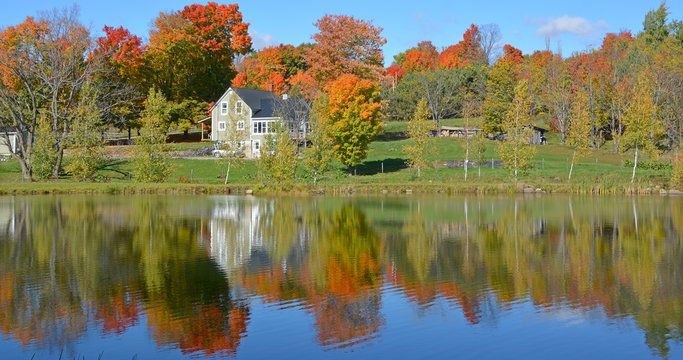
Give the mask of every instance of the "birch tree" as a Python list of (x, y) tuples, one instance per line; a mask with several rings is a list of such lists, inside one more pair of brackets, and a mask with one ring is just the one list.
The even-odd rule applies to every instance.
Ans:
[(654, 110), (653, 99), (645, 84), (646, 80), (641, 76), (636, 87), (636, 90), (624, 115), (624, 125), (626, 129), (620, 145), (622, 152), (632, 148), (634, 149), (634, 161), (631, 180), (632, 184), (634, 181), (637, 167), (639, 152), (642, 151), (652, 157), (657, 155), (656, 143), (652, 141), (651, 132), (655, 131), (657, 132), (661, 131), (661, 127), (657, 118), (653, 116)]
[(592, 139), (591, 137), (592, 123), (590, 99), (589, 95), (584, 88), (579, 88), (572, 105), (571, 114), (572, 118), (571, 125), (568, 130), (567, 145), (573, 148), (572, 157), (568, 178), (568, 181), (571, 181), (574, 166), (580, 157), (585, 156), (592, 146)]
[(529, 144), (530, 140), (533, 135), (529, 114), (532, 102), (529, 93), (528, 85), (526, 79), (521, 79), (515, 87), (512, 106), (503, 120), (502, 125), (503, 129), (506, 134), (505, 139), (499, 145), (497, 151), (504, 163), (514, 176), (516, 182), (518, 179), (518, 174), (525, 171), (533, 166), (532, 160), (537, 151), (535, 147)]
[(406, 154), (408, 158), (407, 162), (410, 167), (417, 170), (417, 177), (421, 177), (421, 169), (427, 166), (427, 155), (433, 151), (433, 138), (429, 136), (432, 126), (428, 120), (429, 112), (427, 102), (425, 99), (420, 100), (413, 116), (408, 124), (408, 134), (412, 144), (404, 146), (403, 150)]
[(331, 163), (334, 158), (334, 150), (331, 132), (332, 128), (324, 113), (324, 107), (327, 102), (326, 98), (326, 94), (322, 93), (319, 98), (314, 104), (312, 113), (309, 119), (310, 129), (309, 135), (310, 145), (304, 152), (304, 164), (309, 170), (313, 177), (313, 184), (317, 184), (318, 176), (323, 174), (331, 168)]

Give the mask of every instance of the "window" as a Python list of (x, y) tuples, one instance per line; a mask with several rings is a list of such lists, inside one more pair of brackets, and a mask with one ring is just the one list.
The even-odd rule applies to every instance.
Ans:
[(222, 115), (226, 115), (228, 112), (228, 103), (226, 102), (222, 102), (221, 105), (221, 113)]
[(235, 104), (235, 113), (238, 114), (242, 114), (242, 102), (238, 100)]
[(243, 130), (245, 125), (244, 121), (238, 121), (237, 124), (237, 129), (239, 130)]
[(253, 148), (255, 152), (259, 152), (260, 150), (260, 141), (258, 140), (254, 140), (253, 143)]
[(225, 131), (226, 129), (226, 123), (224, 121), (220, 121), (218, 124), (218, 130), (221, 131)]

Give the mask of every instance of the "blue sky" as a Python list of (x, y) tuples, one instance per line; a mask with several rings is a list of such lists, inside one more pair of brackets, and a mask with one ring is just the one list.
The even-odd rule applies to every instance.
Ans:
[[(551, 50), (557, 50), (559, 38), (563, 55), (593, 47), (599, 47), (604, 33), (630, 29), (634, 34), (642, 30), (642, 22), (647, 11), (658, 7), (661, 0), (640, 0), (604, 1), (600, 0), (540, 1), (479, 1), (473, 0), (429, 1), (401, 0), (387, 1), (355, 0), (337, 1), (250, 0), (238, 2), (245, 21), (251, 23), (250, 28), (255, 47), (285, 43), (297, 45), (303, 42), (311, 42), (310, 38), (316, 31), (313, 23), (326, 14), (344, 14), (367, 20), (373, 20), (373, 24), (384, 29), (383, 34), (388, 41), (384, 48), (386, 65), (390, 64), (393, 56), (423, 40), (430, 40), (438, 47), (447, 46), (458, 42), (469, 25), (495, 23), (500, 27), (504, 43), (509, 43), (527, 53), (546, 48), (545, 36), (551, 37)], [(146, 39), (153, 19), (162, 11), (177, 10), (193, 2), (173, 0), (159, 1), (136, 0), (83, 1), (55, 0), (4, 0), (3, 9), (0, 13), (0, 27), (20, 23), (27, 15), (36, 15), (39, 11), (76, 4), (80, 7), (82, 22), (90, 26), (94, 34), (100, 34), (104, 25), (123, 26)], [(683, 1), (667, 1), (671, 19), (683, 19)]]

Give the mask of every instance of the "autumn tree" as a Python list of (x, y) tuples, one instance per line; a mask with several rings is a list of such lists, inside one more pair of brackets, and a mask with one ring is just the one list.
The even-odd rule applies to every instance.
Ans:
[(32, 169), (32, 175), (39, 179), (49, 179), (53, 174), (53, 170), (57, 162), (56, 147), (56, 141), (53, 128), (46, 111), (40, 111), (33, 133), (35, 137), (32, 149), (30, 161)]
[(0, 32), (0, 127), (9, 128), (17, 133), (17, 151), (11, 155), (19, 161), (22, 171), (22, 178), (27, 181), (32, 175), (33, 142), (36, 136), (37, 123), (39, 116), (47, 116), (55, 143), (54, 154), (56, 161), (52, 170), (52, 176), (57, 177), (61, 169), (63, 154), (75, 115), (74, 107), (83, 86), (98, 70), (98, 58), (88, 56), (92, 51), (93, 43), (86, 28), (78, 20), (78, 12), (76, 8), (44, 12), (38, 21), (29, 16), (22, 24), (8, 27)]
[(672, 186), (679, 189), (683, 188), (683, 150), (681, 149), (674, 159), (673, 164), (673, 169), (671, 181)]
[(153, 88), (149, 92), (143, 112), (141, 135), (136, 140), (136, 144), (133, 176), (137, 182), (162, 182), (167, 178), (170, 172), (171, 168), (163, 150), (166, 142), (168, 127), (170, 116), (169, 105), (161, 92)]
[(506, 166), (514, 175), (517, 182), (519, 172), (523, 172), (533, 166), (532, 160), (537, 151), (535, 147), (529, 144), (530, 140), (533, 137), (531, 123), (529, 116), (531, 104), (527, 80), (521, 79), (515, 87), (513, 101), (511, 107), (502, 123), (502, 127), (506, 135), (504, 141), (499, 144), (497, 151)]
[(569, 123), (571, 118), (570, 113), (572, 89), (572, 83), (569, 71), (565, 62), (559, 54), (555, 54), (546, 66), (545, 73), (545, 82), (542, 86), (542, 102), (550, 109), (553, 116), (551, 123), (554, 123), (560, 133), (561, 144), (564, 144), (570, 124)]
[(295, 47), (291, 45), (269, 46), (255, 53), (245, 57), (236, 68), (239, 72), (231, 84), (237, 87), (252, 88), (275, 92), (276, 94), (281, 95), (289, 90), (296, 82), (292, 83), (294, 77), (300, 72), (305, 72), (308, 68), (303, 56), (305, 52), (310, 46), (303, 44), (301, 46)]
[(439, 53), (435, 46), (429, 41), (421, 41), (417, 46), (407, 50), (404, 55), (404, 59), (400, 65), (404, 72), (417, 72), (430, 70), (434, 70), (438, 65), (438, 61)]
[(570, 71), (573, 77), (573, 83), (577, 93), (584, 91), (587, 103), (583, 110), (587, 111), (588, 119), (590, 126), (590, 131), (589, 135), (591, 142), (591, 148), (596, 149), (601, 146), (603, 140), (602, 130), (605, 117), (600, 106), (600, 93), (602, 74), (606, 69), (606, 63), (601, 55), (596, 52), (581, 52), (567, 60)]
[(208, 103), (217, 99), (222, 93), (226, 84), (230, 84), (235, 74), (232, 64), (236, 56), (248, 53), (251, 49), (251, 38), (248, 34), (248, 23), (243, 22), (242, 14), (237, 4), (227, 5), (219, 5), (213, 1), (203, 5), (195, 4), (184, 7), (181, 11), (162, 12), (154, 22), (150, 35), (146, 56), (151, 68), (151, 81), (169, 100), (176, 102), (192, 98)]
[(493, 23), (478, 26), (479, 34), (479, 46), (482, 58), (486, 65), (493, 64), (500, 53), (502, 36), (499, 26)]
[(481, 39), (479, 29), (477, 25), (472, 24), (465, 32), (463, 35), (463, 40), (454, 45), (450, 46), (443, 50), (439, 57), (439, 63), (440, 67), (447, 69), (464, 67), (469, 64), (485, 63), (489, 60), (484, 58), (490, 54), (483, 53), (481, 46)]
[(478, 177), (481, 177), (481, 169), (486, 161), (486, 157), (487, 143), (488, 139), (484, 131), (478, 131), (472, 139), (470, 147), (474, 156), (474, 159), (477, 164), (478, 168)]
[(622, 152), (628, 149), (634, 148), (634, 162), (632, 174), (631, 183), (634, 182), (638, 160), (640, 150), (652, 157), (657, 155), (656, 143), (652, 140), (651, 133), (660, 131), (660, 125), (656, 117), (653, 116), (654, 109), (653, 100), (644, 83), (646, 81), (642, 75), (638, 82), (634, 96), (625, 112), (623, 120), (626, 129), (620, 147)]
[(490, 133), (499, 133), (503, 131), (502, 124), (504, 119), (511, 110), (515, 85), (519, 76), (517, 70), (517, 64), (522, 61), (521, 52), (506, 44), (506, 55), (497, 62), (490, 71), (486, 89), (486, 98), (482, 109), (484, 117), (484, 130)]
[(374, 27), (371, 21), (359, 20), (351, 16), (341, 15), (326, 15), (314, 24), (319, 31), (311, 37), (316, 43), (307, 53), (305, 57), (310, 67), (310, 72), (317, 82), (323, 86), (344, 74), (352, 74), (358, 78), (379, 81), (384, 75), (382, 47), (387, 41), (381, 36), (382, 28)]
[(332, 128), (329, 119), (325, 117), (325, 109), (323, 108), (328, 102), (327, 95), (323, 93), (319, 97), (314, 104), (312, 113), (309, 119), (310, 131), (307, 136), (311, 143), (304, 152), (303, 162), (313, 176), (313, 184), (317, 184), (318, 176), (322, 175), (332, 167), (332, 161), (334, 158), (334, 152), (332, 136)]
[(329, 100), (325, 106), (325, 112), (330, 121), (332, 128), (332, 137), (337, 157), (342, 164), (349, 167), (360, 162), (367, 156), (368, 146), (382, 130), (381, 115), (381, 100), (379, 96), (380, 89), (378, 85), (369, 80), (361, 79), (354, 75), (346, 74), (333, 81), (324, 88)]
[(404, 152), (408, 158), (407, 162), (410, 167), (417, 170), (417, 177), (421, 177), (421, 169), (428, 166), (427, 156), (434, 151), (434, 140), (431, 134), (432, 126), (428, 120), (429, 112), (427, 102), (425, 99), (419, 101), (413, 116), (408, 123), (408, 134), (409, 138), (412, 143), (403, 147)]
[(592, 130), (591, 121), (592, 121), (590, 112), (591, 108), (590, 99), (588, 94), (585, 89), (579, 88), (572, 105), (571, 114), (572, 118), (571, 125), (568, 130), (567, 139), (567, 145), (573, 148), (572, 158), (568, 177), (568, 181), (571, 181), (574, 166), (577, 162), (578, 158), (585, 156), (592, 146), (591, 132)]

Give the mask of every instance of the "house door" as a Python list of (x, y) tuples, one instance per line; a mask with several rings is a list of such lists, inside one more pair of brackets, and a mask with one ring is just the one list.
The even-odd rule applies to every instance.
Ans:
[(253, 140), (253, 156), (256, 157), (260, 157), (260, 140)]

